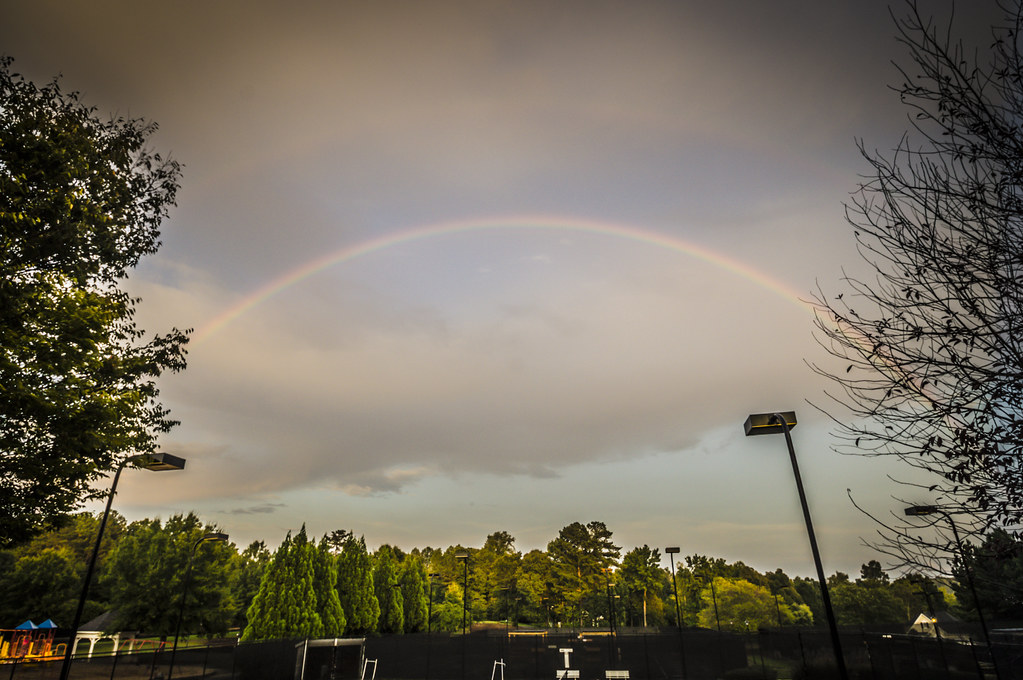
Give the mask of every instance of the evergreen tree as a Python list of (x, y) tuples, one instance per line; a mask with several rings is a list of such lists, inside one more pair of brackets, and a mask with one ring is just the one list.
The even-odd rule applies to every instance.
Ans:
[(418, 632), (426, 629), (428, 606), (426, 590), (427, 576), (422, 560), (416, 555), (410, 555), (399, 565), (398, 578), (400, 587), (404, 620), (403, 628), (406, 633)]
[(380, 606), (375, 593), (371, 559), (366, 548), (364, 537), (356, 539), (350, 535), (345, 541), (338, 559), (338, 570), (337, 591), (346, 619), (348, 633), (363, 635), (376, 633), (380, 614)]
[(266, 569), (259, 589), (247, 613), (248, 624), (243, 633), (243, 640), (302, 638), (320, 637), (323, 633), (323, 625), (319, 616), (314, 586), (315, 576), (315, 561), (313, 557), (318, 551), (308, 542), (304, 525), (294, 540), (289, 533)]
[(315, 574), (314, 587), (317, 597), (318, 611), (323, 627), (323, 637), (339, 637), (344, 633), (346, 626), (345, 615), (336, 588), (338, 572), (335, 557), (331, 551), (331, 544), (326, 536), (321, 541), (314, 557)]
[(384, 634), (401, 634), (404, 630), (404, 617), (401, 594), (397, 578), (397, 567), (392, 553), (386, 545), (377, 551), (373, 575), (373, 579), (376, 596), (380, 607), (380, 615), (378, 625), (379, 631)]

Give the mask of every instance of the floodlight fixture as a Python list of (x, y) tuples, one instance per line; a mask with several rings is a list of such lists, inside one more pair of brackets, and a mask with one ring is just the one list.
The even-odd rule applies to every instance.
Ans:
[(810, 545), (821, 590), (822, 600), (829, 627), (831, 639), (837, 666), (841, 680), (849, 680), (837, 626), (837, 622), (833, 609), (805, 494), (790, 432), (797, 422), (794, 411), (777, 411), (749, 415), (744, 424), (745, 436), (753, 436), (765, 434), (783, 434), (785, 438), (801, 505)]
[(785, 424), (790, 431), (797, 423), (796, 416), (794, 411), (752, 414), (748, 417), (744, 424), (744, 428), (746, 436), (751, 436), (767, 434), (776, 434), (785, 432)]

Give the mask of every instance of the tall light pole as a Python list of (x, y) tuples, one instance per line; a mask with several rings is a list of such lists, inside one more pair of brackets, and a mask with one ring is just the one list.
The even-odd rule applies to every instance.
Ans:
[(464, 577), (463, 578), (463, 608), (462, 631), (463, 637), (466, 633), (467, 613), (467, 605), (469, 592), (468, 587), (468, 560), (469, 556), (467, 552), (460, 552), (455, 555), (456, 560), (461, 561), (463, 564)]
[(674, 565), (674, 555), (680, 553), (680, 548), (675, 546), (665, 548), (665, 552), (669, 555), (671, 566), (673, 592), (675, 601), (676, 617), (679, 641), (680, 656), (682, 667), (682, 678), (685, 679), (687, 674), (683, 638), (682, 631), (683, 623), (681, 606), (678, 595), (677, 588), (676, 575)]
[(467, 613), (468, 591), (468, 563), (469, 553), (464, 551), (455, 554), (455, 559), (463, 562), (464, 575), (463, 586), (463, 609), (462, 632), (462, 678), (464, 680), (466, 672), (466, 627)]
[(96, 541), (88, 563), (87, 569), (72, 625), (69, 632), (69, 637), (58, 680), (67, 680), (69, 676), (77, 635), (99, 551), (103, 535), (121, 472), (128, 465), (155, 471), (180, 470), (185, 467), (185, 459), (165, 453), (158, 453), (134, 455), (126, 458), (118, 465), (109, 491), (105, 508), (97, 533)]
[(988, 629), (976, 588), (972, 568), (966, 559), (962, 544), (956, 524), (950, 514), (933, 505), (917, 505), (904, 508), (905, 516), (922, 516), (936, 514), (944, 516), (951, 526), (957, 549), (966, 572), (968, 584), (977, 609), (978, 617), (986, 645), (994, 667), (996, 677), (1001, 677), (991, 642)]
[(745, 436), (783, 433), (787, 446), (800, 501), (812, 553), (821, 589), (822, 598), (829, 627), (835, 657), (841, 680), (848, 680), (848, 676), (835, 617), (806, 498), (790, 433), (790, 429), (796, 425), (796, 417), (793, 411), (751, 414), (744, 423)]
[(190, 552), (186, 570), (180, 599), (179, 608), (174, 637), (170, 662), (168, 671), (167, 680), (171, 680), (173, 676), (174, 665), (187, 594), (190, 583), (190, 577), (194, 558), (196, 551), (200, 544), (208, 541), (219, 542), (226, 542), (229, 538), (228, 534), (220, 532), (210, 532), (205, 534), (194, 542)]

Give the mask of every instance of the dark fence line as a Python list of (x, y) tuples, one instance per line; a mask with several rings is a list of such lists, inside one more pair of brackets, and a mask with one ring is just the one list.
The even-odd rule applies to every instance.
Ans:
[[(172, 678), (168, 678), (170, 650), (77, 657), (69, 680), (359, 680), (365, 671), (365, 680), (394, 680), (556, 680), (560, 676), (574, 680), (705, 680), (740, 678), (755, 680), (830, 680), (836, 676), (828, 632), (813, 628), (777, 628), (741, 635), (696, 629), (610, 634), (605, 631), (477, 631), (464, 636), (444, 633), (370, 637), (357, 646), (305, 645), (299, 639), (249, 643), (226, 640), (202, 647), (178, 648)], [(842, 632), (842, 644), (852, 680), (1023, 680), (1023, 643), (998, 642), (989, 650), (975, 641), (865, 632)], [(0, 680), (58, 680), (60, 660), (0, 664)]]

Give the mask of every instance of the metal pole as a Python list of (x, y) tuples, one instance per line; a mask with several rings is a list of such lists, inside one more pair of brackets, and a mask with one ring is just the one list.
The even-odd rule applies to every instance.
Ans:
[(105, 508), (97, 534), (96, 541), (93, 547), (76, 610), (70, 630), (68, 644), (66, 648), (58, 680), (68, 680), (72, 661), (72, 657), (78, 631), (87, 598), (89, 586), (93, 575), (103, 535), (120, 475), (123, 469), (132, 458), (126, 458), (117, 467), (107, 500)]
[(952, 528), (957, 547), (966, 572), (968, 584), (976, 607), (979, 620), (984, 638), (992, 664), (994, 668), (996, 678), (1001, 678), (999, 668), (991, 642), (988, 629), (979, 598), (976, 589), (972, 569), (965, 555), (956, 524), (950, 514), (938, 508), (937, 512), (943, 515), (948, 521)]
[(687, 672), (683, 638), (682, 629), (683, 622), (681, 605), (678, 596), (676, 578), (673, 557), (674, 552), (668, 552), (671, 564), (673, 592), (675, 601), (677, 629), (678, 633), (682, 676), (683, 680), (688, 676)]
[(820, 584), (823, 603), (829, 627), (836, 662), (841, 680), (848, 680), (848, 676), (835, 617), (830, 597), (810, 514), (787, 421), (783, 415), (777, 413), (772, 416), (772, 420), (780, 422), (785, 438), (793, 471), (817, 574)]
[(200, 538), (192, 547), (186, 569), (182, 590), (172, 649), (171, 659), (169, 665), (167, 680), (172, 680), (178, 642), (188, 589), (190, 582), (190, 576), (195, 552), (198, 545), (202, 543), (205, 538)]

